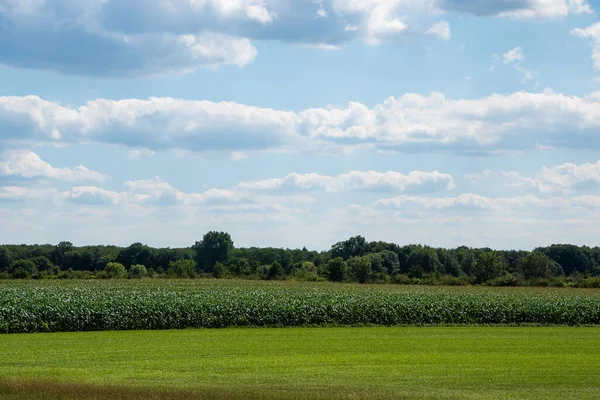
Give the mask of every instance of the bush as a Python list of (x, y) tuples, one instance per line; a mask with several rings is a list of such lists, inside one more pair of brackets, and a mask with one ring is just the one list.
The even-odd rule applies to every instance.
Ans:
[(36, 264), (30, 260), (18, 260), (11, 263), (9, 267), (9, 272), (13, 278), (20, 279), (26, 279), (30, 278), (38, 272)]
[(510, 273), (506, 273), (505, 275), (489, 280), (484, 284), (487, 286), (504, 287), (515, 286), (519, 286), (520, 282), (518, 278)]
[(396, 274), (394, 277), (393, 282), (394, 284), (405, 285), (409, 285), (411, 282), (411, 280), (407, 275), (403, 274)]
[(110, 262), (108, 263), (107, 263), (104, 269), (104, 277), (111, 279), (112, 278), (121, 278), (127, 276), (127, 272), (123, 264), (115, 262)]
[(189, 259), (179, 259), (181, 260), (173, 261), (169, 262), (169, 267), (167, 271), (167, 275), (174, 277), (179, 277), (183, 278), (192, 277), (196, 276), (195, 271), (194, 262)]
[(144, 277), (148, 275), (148, 271), (145, 266), (140, 264), (135, 264), (137, 265), (132, 265), (129, 270), (129, 277), (134, 278), (139, 278)]

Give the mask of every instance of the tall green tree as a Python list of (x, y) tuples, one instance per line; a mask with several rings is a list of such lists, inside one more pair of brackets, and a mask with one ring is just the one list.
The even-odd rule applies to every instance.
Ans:
[(494, 251), (487, 251), (480, 253), (472, 267), (473, 273), (477, 283), (483, 283), (499, 277), (503, 275), (505, 271), (502, 258), (500, 254)]
[(212, 273), (217, 262), (226, 264), (230, 253), (234, 247), (234, 244), (229, 234), (224, 232), (210, 231), (204, 235), (202, 241), (197, 241), (192, 247), (196, 254), (196, 260), (199, 270), (205, 272)]
[(336, 282), (341, 282), (345, 280), (347, 275), (347, 265), (345, 261), (340, 257), (336, 257), (336, 258), (329, 260), (327, 264), (327, 275), (329, 280)]
[(349, 259), (353, 257), (357, 257), (362, 256), (368, 252), (368, 246), (366, 241), (364, 237), (358, 235), (351, 238), (345, 241), (340, 241), (333, 245), (330, 252), (332, 258), (340, 257), (345, 260)]
[(520, 272), (525, 279), (546, 278), (563, 273), (561, 266), (547, 256), (539, 252), (535, 251), (530, 253), (522, 259), (520, 266)]
[(0, 247), (0, 272), (2, 272), (7, 271), (10, 265), (12, 257), (11, 251), (4, 247)]
[(363, 256), (365, 257), (355, 257), (349, 260), (348, 264), (349, 268), (353, 275), (359, 283), (365, 283), (369, 281), (371, 277), (372, 273), (372, 268), (371, 261), (369, 257)]
[(410, 272), (414, 275), (419, 275), (415, 272), (420, 271), (424, 273), (434, 273), (436, 272), (443, 273), (443, 266), (439, 260), (436, 250), (430, 247), (420, 247), (410, 253), (407, 260), (407, 264)]

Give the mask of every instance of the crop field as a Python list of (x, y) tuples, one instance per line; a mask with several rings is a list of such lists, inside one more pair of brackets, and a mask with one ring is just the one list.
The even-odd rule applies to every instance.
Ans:
[(563, 325), (567, 326), (600, 325), (600, 292), (596, 290), (572, 289), (491, 288), (469, 287), (414, 287), (321, 283), (268, 282), (213, 280), (144, 280), (106, 281), (0, 281), (0, 332), (13, 333), (124, 330), (149, 330), (195, 328), (258, 327), (462, 325)]

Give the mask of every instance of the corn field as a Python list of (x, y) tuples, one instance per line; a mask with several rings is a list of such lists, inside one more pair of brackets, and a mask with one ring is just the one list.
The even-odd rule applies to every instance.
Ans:
[(313, 283), (192, 280), (132, 280), (128, 281), (0, 281), (0, 333), (88, 331), (245, 327), (341, 326), (456, 325), (488, 324), (495, 325), (600, 325), (600, 292), (591, 290), (559, 289), (512, 289), (397, 287), (384, 288), (371, 286)]

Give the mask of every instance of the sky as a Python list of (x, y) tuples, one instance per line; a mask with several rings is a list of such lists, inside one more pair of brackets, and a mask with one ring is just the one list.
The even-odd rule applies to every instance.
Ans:
[(190, 246), (210, 230), (228, 231), (237, 247), (266, 246), (323, 250), (354, 235), (401, 244), (419, 243), (439, 247), (469, 246), (527, 250), (556, 243), (597, 246), (600, 205), (600, 0), (0, 0), (0, 243), (55, 243), (128, 245), (137, 242), (163, 247)]

